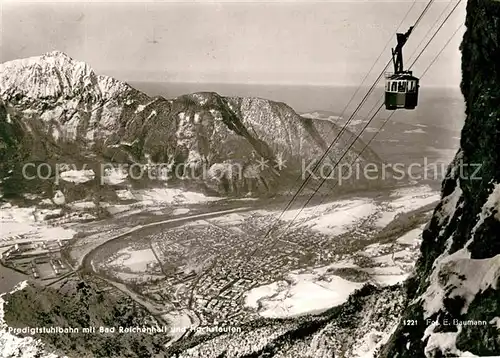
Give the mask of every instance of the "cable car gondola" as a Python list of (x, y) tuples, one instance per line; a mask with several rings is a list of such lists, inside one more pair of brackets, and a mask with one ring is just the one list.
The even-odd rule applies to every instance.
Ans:
[(394, 67), (394, 73), (386, 73), (385, 102), (385, 106), (387, 110), (395, 110), (399, 108), (409, 109), (413, 109), (418, 105), (419, 78), (412, 76), (412, 71), (404, 70), (403, 65), (403, 60), (402, 49), (414, 27), (411, 27), (405, 34), (397, 33), (397, 45), (395, 49), (392, 49), (392, 59)]

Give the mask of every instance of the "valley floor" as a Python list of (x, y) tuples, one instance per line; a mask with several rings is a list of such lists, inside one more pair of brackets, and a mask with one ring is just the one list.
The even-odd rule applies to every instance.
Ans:
[(56, 258), (49, 261), (53, 269), (64, 267), (66, 271), (54, 274), (48, 265), (45, 269), (46, 277), (33, 278), (33, 272), (42, 272), (38, 262), (26, 263), (19, 252), (3, 258), (2, 263), (20, 268), (35, 267), (25, 276), (31, 284), (62, 288), (65, 281), (90, 275), (126, 295), (149, 312), (158, 321), (170, 327), (171, 342), (202, 333), (201, 327), (236, 327), (260, 318), (286, 318), (321, 312), (345, 302), (351, 294), (368, 283), (381, 287), (401, 283), (411, 271), (418, 255), (421, 232), (439, 197), (439, 193), (426, 185), (395, 189), (385, 193), (362, 193), (316, 203), (301, 210), (295, 207), (280, 216), (287, 199), (220, 199), (182, 192), (141, 192), (141, 200), (134, 203), (105, 205), (114, 216), (100, 221), (73, 220), (74, 214), (43, 220), (39, 209), (2, 206), (2, 221), (9, 229), (0, 239), (4, 252), (35, 234), (44, 245), (29, 250), (42, 250), (52, 241), (63, 242)]

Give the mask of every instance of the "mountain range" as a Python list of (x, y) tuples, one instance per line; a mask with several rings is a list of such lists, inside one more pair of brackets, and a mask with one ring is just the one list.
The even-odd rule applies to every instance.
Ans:
[(329, 153), (330, 165), (325, 172), (328, 176), (335, 164), (352, 163), (356, 160), (381, 165), (381, 159), (349, 130), (344, 130), (332, 121), (323, 121), (302, 117), (286, 104), (259, 98), (224, 97), (212, 92), (186, 94), (173, 99), (151, 97), (116, 79), (96, 74), (88, 64), (74, 60), (64, 53), (55, 51), (40, 56), (7, 62), (0, 65), (0, 156), (2, 160), (0, 171), (5, 197), (27, 191), (52, 191), (55, 185), (35, 181), (28, 183), (20, 173), (24, 163), (48, 163), (54, 172), (58, 163), (71, 163), (79, 169), (85, 162), (94, 172), (96, 182), (103, 175), (97, 163), (115, 166), (126, 164), (144, 170), (152, 167), (174, 174), (172, 179), (194, 179), (186, 181), (225, 195), (269, 194), (279, 192), (291, 185), (291, 178), (308, 168), (323, 155), (331, 142), (336, 140)]

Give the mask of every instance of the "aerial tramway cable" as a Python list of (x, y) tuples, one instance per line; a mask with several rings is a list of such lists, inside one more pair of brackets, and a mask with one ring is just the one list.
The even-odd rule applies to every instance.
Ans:
[(452, 1), (450, 1), (443, 9), (439, 15), (436, 19), (434, 23), (429, 29), (426, 34), (422, 38), (418, 45), (417, 45), (412, 53), (408, 58), (409, 59), (413, 58), (413, 57), (417, 52), (421, 46), (428, 37), (436, 27), (436, 25), (440, 22), (444, 15), (450, 7), (452, 3)]
[[(283, 236), (293, 223), (316, 194), (327, 179), (327, 177), (323, 178), (320, 184), (294, 217), (285, 228), (280, 236)], [(453, 8), (421, 51), (410, 67), (413, 66), (418, 59), (429, 45), (446, 22), (459, 5), (462, 0), (458, 0), (457, 4)], [(356, 157), (350, 165), (353, 165), (374, 139), (378, 135), (385, 125), (394, 114), (396, 112), (392, 112), (384, 121), (380, 127)], [(355, 139), (344, 153), (338, 163), (342, 160), (343, 156), (347, 153), (352, 146), (356, 142), (378, 113), (383, 107), (383, 102), (374, 114), (370, 118)], [(423, 73), (421, 77), (423, 77), (448, 45), (459, 30), (463, 25), (461, 24), (454, 32)], [(336, 168), (335, 166), (332, 171)]]
[[(422, 79), (449, 44), (458, 32), (465, 24), (460, 24), (453, 33), (441, 49), (429, 64), (426, 68), (421, 75)], [(391, 118), (396, 112), (392, 112), (383, 122), (381, 126), (379, 127), (377, 131), (370, 139), (363, 148), (355, 159), (352, 164), (353, 164), (370, 145), (375, 138), (380, 132)], [(380, 106), (375, 113), (371, 118), (375, 116), (380, 110)], [(375, 105), (370, 112), (371, 113), (375, 109), (376, 105)], [(379, 100), (377, 103), (381, 102)], [(322, 200), (320, 204), (324, 201)]]
[[(443, 10), (437, 18), (433, 25), (429, 29), (418, 45), (417, 45), (415, 49), (411, 55), (410, 58), (414, 56), (417, 52), (420, 47), (424, 42), (428, 35), (432, 33), (433, 30), (442, 18), (447, 9), (451, 6), (452, 2), (449, 2), (448, 4)], [(378, 100), (370, 110), (368, 113), (367, 118), (370, 118), (370, 116), (376, 108), (381, 100), (383, 102), (383, 98)], [(455, 32), (449, 40), (450, 41), (462, 25), (455, 31)], [(441, 51), (445, 49), (448, 44), (447, 42), (442, 49)], [(410, 68), (414, 65), (414, 61), (410, 67)], [(423, 72), (425, 73), (429, 68), (428, 67), (427, 70)]]
[(441, 54), (458, 32), (464, 25), (464, 24), (459, 25), (452, 35), (447, 41), (445, 44), (434, 59), (433, 59), (424, 71), (421, 76), (423, 77), (428, 71), (438, 58)]
[(414, 60), (410, 66), (410, 68), (413, 67), (413, 66), (427, 48), (432, 41), (444, 25), (454, 12), (457, 8), (458, 6), (461, 2), (461, 0), (458, 0), (457, 2), (450, 12), (443, 21), (434, 34), (429, 40), (424, 47), (420, 52), (416, 58)]
[[(375, 86), (372, 85), (359, 104), (346, 122), (342, 127), (327, 149), (311, 171), (315, 172), (321, 163), (328, 155), (331, 150), (345, 132), (348, 126), (359, 110), (366, 101), (370, 94), (372, 93)], [(282, 218), (283, 214), (287, 211), (298, 196), (308, 183), (311, 176), (309, 175), (302, 183), (291, 199), (280, 213), (279, 217), (275, 219), (269, 230), (264, 237), (268, 236), (274, 228), (276, 223)], [(342, 116), (350, 105), (374, 67), (385, 51), (385, 49), (391, 40), (390, 38), (384, 48), (370, 69), (365, 76), (355, 92), (340, 115)], [(399, 28), (407, 17), (417, 1), (415, 0), (398, 27)], [(380, 73), (375, 82), (375, 85), (383, 75), (387, 67), (390, 63), (390, 60), (385, 66), (383, 71)], [(295, 181), (295, 183), (301, 178), (300, 174)], [(429, 4), (424, 10), (424, 12), (428, 10)], [(431, 4), (434, 0), (430, 0)], [(390, 37), (393, 38), (394, 34)], [(332, 129), (329, 134), (334, 130)]]
[[(313, 174), (317, 170), (325, 158), (327, 157), (329, 153), (343, 133), (347, 130), (347, 127), (355, 116), (356, 116), (360, 108), (362, 107), (380, 79), (384, 74), (392, 61), (392, 58), (386, 65), (356, 108), (327, 149), (316, 164), (312, 170)], [(266, 238), (273, 230), (284, 214), (291, 206), (295, 200), (311, 179), (311, 174), (309, 174), (305, 180), (304, 180), (299, 188), (277, 218), (273, 222), (270, 228), (263, 237)], [(372, 67), (363, 80), (358, 89), (342, 112), (343, 113), (345, 112), (362, 85), (377, 62), (383, 53), (383, 50)], [(419, 23), (434, 1), (435, 0), (430, 0), (427, 4), (413, 26), (414, 29)], [(406, 18), (415, 4), (415, 1), (408, 11), (398, 27), (399, 28)], [(344, 153), (336, 165), (342, 160), (346, 153)], [(317, 191), (315, 189), (314, 195)]]

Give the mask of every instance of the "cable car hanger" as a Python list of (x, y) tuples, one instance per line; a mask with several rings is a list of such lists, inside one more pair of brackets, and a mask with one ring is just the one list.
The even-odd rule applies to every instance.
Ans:
[(394, 68), (394, 73), (386, 73), (385, 106), (387, 110), (404, 109), (413, 109), (417, 106), (418, 100), (419, 79), (413, 76), (411, 71), (404, 69), (403, 60), (403, 47), (406, 43), (414, 27), (413, 25), (406, 33), (397, 33), (397, 44), (395, 48), (391, 49), (392, 55), (392, 60)]
[(391, 49), (392, 53), (392, 59), (394, 67), (394, 72), (395, 74), (404, 72), (402, 48), (406, 43), (413, 29), (412, 25), (407, 32), (403, 34), (402, 33), (398, 33), (396, 34), (397, 38), (397, 44), (395, 49)]

